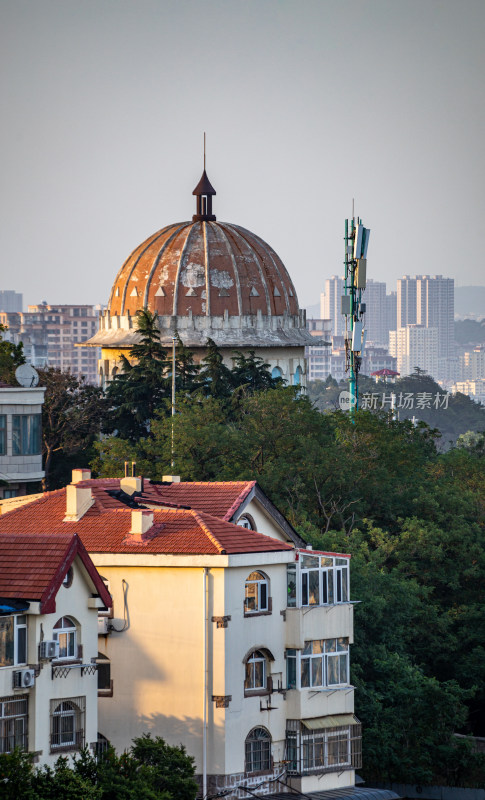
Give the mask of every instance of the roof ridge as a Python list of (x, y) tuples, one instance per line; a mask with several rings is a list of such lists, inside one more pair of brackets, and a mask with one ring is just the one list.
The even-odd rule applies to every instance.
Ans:
[(229, 522), (236, 510), (245, 498), (249, 493), (255, 486), (257, 482), (255, 480), (246, 482), (247, 486), (246, 487), (235, 500), (230, 508), (223, 517), (224, 521), (228, 521)]
[[(192, 509), (189, 513), (191, 513), (199, 523), (211, 542), (215, 545), (219, 552), (219, 554), (225, 554), (226, 552), (225, 548), (221, 544), (215, 536), (210, 530), (197, 510)], [(215, 517), (213, 518), (220, 522), (221, 520), (219, 518)]]

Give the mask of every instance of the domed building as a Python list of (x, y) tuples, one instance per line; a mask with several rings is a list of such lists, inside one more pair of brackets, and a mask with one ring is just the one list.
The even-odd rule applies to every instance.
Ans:
[(306, 379), (304, 347), (316, 341), (306, 329), (305, 311), (299, 309), (295, 288), (283, 263), (273, 249), (257, 235), (238, 225), (217, 221), (212, 208), (212, 198), (216, 194), (205, 171), (193, 193), (196, 197), (196, 211), (192, 220), (168, 225), (148, 238), (133, 251), (121, 268), (114, 282), (107, 309), (102, 313), (99, 332), (88, 343), (102, 348), (100, 367), (100, 383), (107, 383), (118, 370), (121, 352), (127, 355), (137, 338), (135, 314), (139, 309), (146, 308), (158, 314), (161, 343), (169, 349), (176, 333), (193, 352), (197, 363), (205, 356), (208, 337), (215, 341), (229, 367), (233, 366), (231, 358), (238, 349), (246, 354), (252, 349), (270, 365), (273, 376), (280, 376), (292, 384), (304, 384)]

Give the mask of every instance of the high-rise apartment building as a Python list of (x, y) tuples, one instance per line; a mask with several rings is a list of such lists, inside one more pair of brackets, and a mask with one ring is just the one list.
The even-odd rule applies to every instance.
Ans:
[(10, 290), (0, 290), (0, 311), (7, 312), (22, 312), (23, 306), (23, 294)]
[(444, 360), (454, 355), (454, 280), (438, 275), (434, 276), (424, 275), (411, 277), (405, 276), (397, 281), (397, 315), (396, 325), (397, 329), (412, 325), (417, 325), (429, 328), (436, 328), (438, 339), (438, 357)]
[(365, 319), (365, 328), (367, 332), (367, 342), (377, 346), (388, 346), (388, 329), (386, 325), (386, 283), (368, 279), (367, 283), (362, 299), (366, 306)]
[(78, 346), (94, 335), (98, 327), (99, 308), (88, 305), (52, 305), (43, 303), (38, 305), (30, 305), (26, 313), (10, 312), (0, 312), (0, 322), (8, 326), (7, 338), (15, 343), (23, 342), (26, 359), (35, 366), (51, 366), (70, 372), (78, 377), (84, 376), (88, 383), (98, 384), (97, 362), (100, 354), (98, 348)]
[(421, 325), (409, 324), (389, 333), (389, 348), (390, 354), (397, 359), (397, 370), (402, 377), (413, 373), (415, 366), (437, 379), (438, 361), (438, 332), (436, 328), (427, 328)]
[(385, 314), (385, 323), (387, 335), (386, 336), (386, 346), (389, 346), (389, 332), (392, 330), (396, 330), (397, 326), (397, 291), (392, 291), (386, 295)]
[(345, 328), (345, 318), (341, 313), (341, 297), (344, 293), (344, 281), (343, 277), (333, 276), (325, 281), (325, 290), (321, 297), (321, 318), (327, 320), (331, 320), (331, 329), (332, 335), (343, 335)]

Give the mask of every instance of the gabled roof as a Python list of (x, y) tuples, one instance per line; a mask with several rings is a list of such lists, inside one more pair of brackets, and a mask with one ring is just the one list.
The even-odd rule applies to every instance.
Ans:
[[(202, 510), (168, 507), (153, 508), (153, 525), (140, 537), (131, 535), (131, 508), (109, 492), (119, 491), (119, 479), (84, 481), (77, 485), (83, 488), (90, 486), (95, 501), (78, 522), (64, 522), (66, 510), (66, 489), (49, 493), (27, 505), (0, 516), (0, 532), (31, 535), (77, 533), (89, 553), (109, 553), (202, 554), (212, 555), (292, 550), (293, 546), (263, 534), (240, 527)], [(152, 492), (145, 481), (145, 494)]]
[[(111, 606), (111, 597), (78, 536), (72, 532), (55, 535), (37, 533), (22, 535), (0, 532), (0, 597), (40, 602), (41, 613), (50, 613), (56, 610), (55, 598), (65, 576), (76, 556), (80, 558), (99, 595), (107, 607)], [(21, 507), (20, 511), (29, 510)], [(14, 515), (15, 511), (8, 515)]]

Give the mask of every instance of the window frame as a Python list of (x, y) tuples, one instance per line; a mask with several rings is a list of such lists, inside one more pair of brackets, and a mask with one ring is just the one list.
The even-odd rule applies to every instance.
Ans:
[[(286, 676), (287, 689), (329, 691), (342, 687), (349, 686), (350, 676), (350, 646), (348, 637), (338, 637), (330, 639), (307, 641), (303, 650), (287, 649), (285, 653), (287, 665)], [(336, 674), (338, 680), (332, 680)], [(322, 677), (318, 683), (318, 675)], [(331, 648), (333, 642), (335, 650)], [(341, 680), (342, 676), (346, 680)]]
[[(251, 616), (267, 614), (271, 614), (271, 610), (270, 584), (269, 579), (265, 573), (260, 570), (253, 570), (245, 580), (244, 616)], [(255, 608), (252, 609), (248, 607), (248, 601), (252, 599), (248, 592), (248, 587), (256, 587)], [(262, 576), (259, 578), (251, 578), (256, 575)]]
[(33, 456), (41, 454), (42, 414), (12, 414), (12, 456)]
[(7, 456), (7, 430), (8, 418), (7, 414), (0, 414), (0, 456)]
[[(254, 649), (245, 662), (245, 670), (244, 691), (245, 695), (252, 695), (256, 693), (267, 692), (267, 675), (268, 671), (267, 666), (267, 657), (262, 649)], [(262, 664), (262, 674), (261, 683), (257, 683), (257, 665)]]
[[(259, 774), (264, 774), (272, 771), (273, 767), (272, 750), (272, 738), (270, 732), (263, 726), (255, 726), (248, 734), (245, 740), (245, 773), (254, 775)], [(257, 735), (259, 732), (263, 732), (263, 736)]]
[(26, 752), (28, 749), (28, 695), (11, 696), (0, 697), (0, 753), (9, 753), (17, 746)]
[[(0, 617), (0, 669), (21, 665), (27, 664), (27, 616), (24, 614), (13, 614)], [(25, 656), (23, 659), (19, 658), (22, 649)], [(7, 625), (12, 629), (10, 638)], [(11, 660), (7, 657), (10, 650), (12, 654)], [(6, 631), (5, 637), (1, 635)], [(5, 652), (2, 658), (2, 651)]]
[(311, 730), (305, 727), (304, 722), (300, 720), (287, 720), (286, 741), (286, 756), (288, 775), (298, 775), (337, 772), (353, 769), (359, 769), (362, 765), (362, 731), (360, 722), (355, 718), (355, 724), (347, 724), (340, 726), (316, 729)]
[[(85, 726), (86, 696), (72, 698), (63, 698), (51, 699), (50, 704), (50, 753), (74, 751), (80, 750), (84, 746), (85, 738)], [(72, 720), (72, 734), (70, 727), (63, 725), (62, 720)], [(70, 738), (63, 741), (56, 741), (57, 737), (62, 737), (70, 735)], [(66, 730), (61, 730), (63, 726)]]
[[(59, 655), (56, 660), (71, 661), (78, 657), (78, 639), (77, 635), (78, 631), (78, 627), (71, 617), (67, 616), (63, 616), (54, 624), (52, 638), (59, 643)], [(61, 655), (61, 636), (66, 636), (66, 655)], [(66, 620), (70, 622), (70, 625), (64, 624)], [(60, 625), (59, 623), (64, 623)]]
[(350, 603), (350, 557), (336, 554), (326, 554), (298, 551), (298, 560), (287, 565), (287, 608), (309, 608)]

